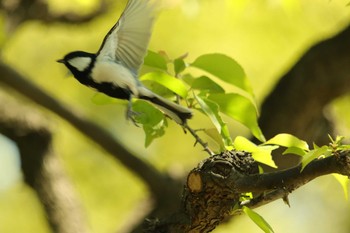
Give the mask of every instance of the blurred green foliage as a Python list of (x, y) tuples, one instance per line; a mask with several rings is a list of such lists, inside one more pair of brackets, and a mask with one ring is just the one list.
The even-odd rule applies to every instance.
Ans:
[[(279, 77), (296, 61), (309, 46), (336, 33), (350, 22), (348, 0), (265, 0), (261, 1), (247, 0), (168, 0), (168, 9), (162, 12), (157, 20), (151, 42), (150, 49), (154, 51), (165, 50), (170, 57), (178, 57), (189, 52), (188, 60), (193, 61), (202, 54), (215, 53), (226, 54), (241, 63), (251, 84), (259, 104)], [(52, 24), (48, 25), (37, 22), (28, 22), (20, 26), (11, 37), (6, 36), (4, 29), (0, 35), (3, 59), (57, 98), (77, 109), (110, 131), (124, 142), (127, 147), (149, 161), (161, 170), (167, 170), (174, 174), (183, 175), (206, 155), (199, 146), (193, 147), (194, 139), (189, 135), (184, 135), (182, 129), (169, 120), (169, 128), (164, 136), (145, 149), (143, 131), (125, 120), (125, 104), (95, 105), (91, 99), (95, 92), (81, 85), (71, 78), (63, 78), (66, 74), (64, 67), (57, 65), (54, 61), (72, 50), (96, 51), (106, 33), (119, 17), (124, 5), (118, 2), (106, 14), (88, 23), (81, 25)], [(55, 123), (55, 148), (74, 184), (82, 201), (94, 233), (110, 233), (121, 227), (140, 202), (147, 200), (147, 190), (140, 181), (108, 155), (103, 154), (94, 144), (83, 137), (67, 124), (53, 115), (48, 114)], [(279, 208), (283, 203), (273, 203), (258, 210), (264, 211), (263, 215), (273, 227), (276, 232), (348, 232), (345, 226), (349, 207), (344, 206), (343, 200), (335, 200), (331, 197), (342, 195), (337, 183), (325, 177), (318, 181), (291, 196), (292, 209)], [(28, 228), (33, 232), (44, 233), (49, 232), (42, 210), (33, 192), (21, 184), (16, 184), (10, 189), (0, 193), (0, 232), (9, 233), (26, 232)], [(63, 12), (68, 11), (87, 13), (94, 9), (99, 1), (75, 0), (49, 0), (52, 12)], [(342, 135), (349, 135), (350, 129), (349, 97), (344, 97), (329, 109), (330, 113), (341, 125)], [(261, 232), (244, 218), (240, 222), (234, 221), (230, 224), (219, 227), (215, 232)], [(247, 135), (247, 130), (225, 118), (231, 135)], [(209, 122), (197, 113), (192, 122), (194, 128), (201, 128)], [(321, 219), (332, 221), (331, 229), (321, 223), (319, 228), (313, 223)], [(337, 211), (337, 216), (331, 220), (329, 214), (333, 211)], [(0, 20), (0, 27), (5, 27), (4, 16)], [(177, 64), (176, 71), (181, 70), (181, 64)], [(201, 75), (199, 71), (193, 70), (194, 75)], [(224, 89), (227, 84), (219, 83)], [(309, 219), (299, 217), (308, 215)]]

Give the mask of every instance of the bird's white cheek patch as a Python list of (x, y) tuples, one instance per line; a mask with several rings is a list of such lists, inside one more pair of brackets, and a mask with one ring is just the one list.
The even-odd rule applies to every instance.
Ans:
[(91, 62), (91, 58), (89, 57), (78, 57), (71, 59), (67, 62), (72, 66), (75, 67), (77, 70), (82, 72), (83, 71), (89, 66)]

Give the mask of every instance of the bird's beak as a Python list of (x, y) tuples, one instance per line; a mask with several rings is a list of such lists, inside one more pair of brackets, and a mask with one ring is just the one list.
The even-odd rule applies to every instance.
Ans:
[(63, 59), (58, 59), (60, 60), (56, 60), (56, 62), (61, 63), (65, 63), (65, 60)]

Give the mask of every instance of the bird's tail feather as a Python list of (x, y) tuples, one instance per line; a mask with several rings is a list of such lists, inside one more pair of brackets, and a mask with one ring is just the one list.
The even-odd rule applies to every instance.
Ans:
[(147, 100), (151, 102), (159, 107), (161, 111), (162, 111), (168, 116), (176, 122), (182, 125), (186, 123), (187, 119), (190, 119), (193, 115), (192, 111), (188, 108), (179, 105), (158, 95), (143, 87), (139, 89), (139, 96), (137, 96), (141, 99)]

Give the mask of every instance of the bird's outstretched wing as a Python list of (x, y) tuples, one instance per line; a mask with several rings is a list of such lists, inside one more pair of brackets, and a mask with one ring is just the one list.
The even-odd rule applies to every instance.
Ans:
[(155, 3), (148, 0), (129, 0), (125, 9), (118, 21), (110, 30), (105, 37), (101, 46), (97, 54), (97, 59), (103, 59), (112, 60), (120, 63), (132, 71), (137, 73), (143, 62), (144, 56), (145, 56), (151, 35), (155, 14)]

